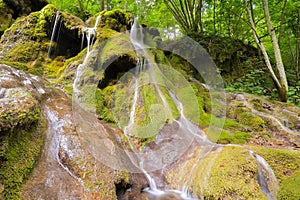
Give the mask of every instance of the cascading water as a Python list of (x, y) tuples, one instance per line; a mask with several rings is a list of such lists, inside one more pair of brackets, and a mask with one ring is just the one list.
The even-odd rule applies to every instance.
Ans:
[[(142, 29), (138, 23), (137, 18), (135, 18), (130, 34), (130, 39), (138, 58), (138, 62), (132, 78), (130, 81), (132, 92), (132, 96), (130, 104), (129, 117), (127, 124), (124, 126), (120, 126), (123, 130), (132, 152), (126, 151), (127, 156), (136, 169), (144, 174), (149, 184), (149, 188), (143, 190), (147, 192), (150, 199), (157, 199), (169, 197), (175, 199), (196, 199), (187, 191), (190, 185), (190, 181), (182, 182), (181, 186), (177, 188), (179, 190), (172, 190), (166, 187), (163, 191), (156, 183), (150, 172), (152, 166), (151, 162), (159, 165), (158, 169), (162, 169), (164, 165), (157, 157), (160, 157), (163, 161), (162, 155), (151, 152), (146, 155), (142, 154), (132, 141), (132, 137), (137, 136), (138, 127), (136, 119), (139, 101), (145, 77), (147, 77), (152, 85), (154, 90), (163, 106), (163, 114), (165, 114), (168, 122), (169, 119), (178, 125), (178, 131), (172, 139), (176, 141), (185, 140), (180, 147), (185, 146), (189, 146), (189, 142), (195, 140), (199, 145), (203, 151), (197, 161), (192, 167), (188, 176), (192, 177), (195, 168), (208, 153), (213, 149), (221, 150), (225, 145), (219, 145), (208, 140), (203, 131), (199, 131), (199, 127), (187, 118), (184, 108), (185, 105), (173, 90), (175, 89), (165, 80), (164, 74), (159, 69), (158, 65), (151, 60), (153, 60), (146, 50), (146, 46)], [(83, 32), (83, 37), (86, 37), (88, 45), (86, 56), (82, 64), (78, 66), (75, 76), (73, 87), (74, 93), (74, 100), (80, 105), (82, 92), (80, 88), (83, 83), (83, 75), (88, 59), (92, 50), (91, 46), (95, 37), (97, 26), (101, 17), (98, 17), (93, 28), (85, 28)], [(276, 182), (276, 178), (272, 170), (260, 156), (249, 151), (256, 160), (258, 167), (258, 181), (261, 188), (264, 193), (270, 200), (274, 199), (274, 192), (270, 191), (274, 189), (276, 194), (276, 188), (270, 189), (269, 184), (266, 180), (266, 174)], [(177, 109), (179, 113), (179, 117), (175, 120), (170, 107), (170, 99)], [(163, 93), (159, 84), (163, 84), (167, 92), (167, 95)], [(168, 94), (169, 102), (166, 99)], [(91, 144), (96, 144), (94, 140)], [(179, 148), (176, 144), (174, 148)], [(183, 152), (184, 150), (175, 149)], [(207, 176), (210, 172), (208, 169)], [(167, 147), (171, 147), (173, 143)], [(211, 165), (214, 164), (212, 160)], [(150, 156), (151, 153), (154, 155)], [(246, 148), (241, 146), (239, 147)]]
[(82, 41), (81, 48), (83, 47), (84, 39), (86, 36), (87, 44), (87, 52), (85, 57), (83, 63), (79, 64), (75, 74), (75, 78), (73, 84), (73, 90), (75, 97), (75, 99), (80, 100), (80, 89), (78, 89), (81, 83), (82, 74), (84, 70), (84, 66), (86, 63), (88, 58), (89, 58), (94, 38), (95, 40), (96, 34), (96, 30), (101, 19), (101, 15), (99, 15), (96, 19), (96, 21), (94, 25), (94, 27), (84, 27), (82, 31)]
[[(143, 43), (144, 38), (143, 31), (138, 22), (139, 19), (135, 18), (130, 34), (130, 39), (132, 43), (137, 54), (139, 60), (136, 71), (135, 78), (134, 94), (133, 101), (131, 105), (131, 109), (129, 121), (128, 125), (124, 128), (124, 132), (129, 142), (131, 147), (137, 155), (137, 157), (140, 161), (139, 163), (139, 167), (146, 177), (149, 183), (149, 188), (145, 189), (146, 192), (149, 193), (150, 197), (159, 198), (164, 198), (164, 196), (175, 195), (171, 198), (186, 199), (194, 199), (188, 194), (187, 190), (180, 191), (176, 190), (171, 190), (163, 191), (158, 189), (154, 180), (150, 175), (144, 168), (144, 162), (143, 157), (139, 154), (130, 140), (130, 135), (135, 135), (130, 132), (132, 126), (134, 126), (136, 110), (136, 106), (138, 98), (139, 86), (139, 77), (141, 72), (147, 72), (147, 74), (150, 78), (154, 86), (155, 90), (162, 101), (165, 108), (167, 112), (169, 118), (173, 118), (171, 110), (165, 96), (163, 94), (157, 83), (154, 71), (154, 65), (151, 64), (151, 60), (146, 50), (144, 42)], [(183, 108), (181, 102), (175, 102), (179, 108), (181, 115), (182, 121), (184, 124), (187, 120), (183, 114)], [(194, 130), (190, 132), (195, 133)], [(188, 125), (184, 127), (189, 127)], [(178, 122), (181, 124), (181, 121)]]
[[(139, 73), (147, 71), (156, 91), (163, 102), (165, 109), (166, 107), (171, 115), (170, 109), (165, 97), (161, 91), (157, 84), (155, 75), (153, 70), (154, 66), (149, 63), (151, 63), (149, 55), (145, 49), (145, 45), (143, 41), (143, 35), (142, 28), (139, 26), (137, 18), (134, 18), (134, 23), (132, 27), (130, 37), (131, 41), (140, 60), (145, 59), (148, 65), (142, 65), (146, 62), (138, 62), (140, 63), (137, 67), (134, 94), (130, 115), (129, 123), (124, 130), (126, 136), (130, 143), (130, 128), (134, 125), (134, 121), (136, 108), (136, 103), (138, 99), (139, 83), (138, 79)], [(168, 88), (169, 94), (176, 106), (180, 113), (179, 119), (175, 120), (184, 131), (186, 137), (195, 136), (198, 143), (205, 149), (204, 154), (198, 160), (194, 165), (191, 170), (190, 176), (192, 176), (193, 170), (194, 168), (206, 155), (209, 152), (214, 148), (221, 148), (228, 145), (218, 145), (208, 140), (205, 134), (202, 132), (197, 131), (197, 126), (187, 119), (184, 113), (183, 105), (178, 99), (174, 93)], [(257, 179), (263, 193), (267, 196), (269, 200), (275, 199), (276, 193), (278, 190), (278, 186), (276, 178), (272, 170), (268, 165), (266, 161), (260, 156), (258, 154), (254, 154), (252, 150), (249, 150), (249, 153), (256, 159), (258, 167), (258, 175)], [(145, 175), (148, 179), (150, 188), (146, 189), (150, 196), (161, 197), (167, 194), (171, 191), (179, 195), (183, 199), (193, 199), (193, 197), (188, 193), (187, 188), (188, 183), (184, 186), (182, 191), (176, 190), (169, 190), (163, 191), (158, 189), (153, 178), (151, 178), (150, 174), (145, 170), (143, 164), (143, 160), (141, 156), (137, 155), (140, 160), (140, 166), (141, 170)], [(271, 184), (266, 181), (267, 177), (271, 179)], [(272, 192), (270, 191), (269, 184), (272, 188)], [(133, 144), (131, 144), (131, 148), (135, 148)], [(244, 147), (237, 145), (240, 147), (245, 148)]]
[[(57, 10), (56, 14), (53, 27), (52, 30), (51, 36), (50, 43), (48, 50), (48, 57), (52, 56), (51, 55), (51, 51), (53, 44), (56, 34), (57, 31), (55, 30), (57, 29), (60, 18), (60, 12), (58, 11)], [(59, 35), (59, 30), (58, 33)]]

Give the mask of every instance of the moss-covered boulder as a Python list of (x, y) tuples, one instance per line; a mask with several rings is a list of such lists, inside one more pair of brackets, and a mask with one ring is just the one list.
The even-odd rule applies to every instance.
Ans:
[[(79, 35), (80, 31), (79, 27), (83, 25), (83, 23), (80, 19), (63, 12), (57, 12), (57, 9), (53, 5), (49, 4), (40, 11), (31, 13), (30, 15), (18, 18), (14, 24), (8, 29), (4, 33), (0, 41), (1, 45), (0, 50), (0, 62), (12, 65), (13, 67), (41, 76), (48, 76), (55, 72), (49, 68), (52, 66), (57, 64), (57, 61), (53, 64), (51, 59), (48, 59), (48, 53), (50, 57), (55, 56), (63, 56), (64, 59), (77, 54), (80, 50), (80, 42), (81, 40)], [(56, 27), (54, 33), (51, 31), (55, 29), (53, 26), (57, 13), (59, 16), (56, 26), (60, 26), (60, 30)], [(50, 41), (52, 35), (53, 42)]]
[(187, 159), (181, 163), (182, 167), (178, 166), (167, 172), (167, 177), (168, 181), (172, 186), (174, 188), (179, 188), (182, 183), (186, 184), (190, 191), (196, 197), (200, 199), (268, 199), (262, 192), (257, 180), (258, 170), (256, 161), (253, 156), (250, 155), (248, 150), (240, 147), (225, 147), (210, 151), (204, 156), (200, 149), (191, 152)]
[(37, 77), (29, 75), (21, 71), (12, 68), (6, 65), (0, 64), (0, 115), (0, 187), (1, 199), (17, 199), (22, 184), (26, 182), (39, 156), (43, 142), (43, 132), (45, 128), (45, 122), (41, 114), (41, 101), (42, 97), (45, 92), (43, 88), (43, 80)]

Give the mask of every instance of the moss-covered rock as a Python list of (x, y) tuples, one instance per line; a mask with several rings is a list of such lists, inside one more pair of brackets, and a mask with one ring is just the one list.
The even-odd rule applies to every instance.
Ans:
[[(256, 160), (250, 155), (248, 150), (238, 147), (224, 147), (206, 153), (204, 157), (199, 149), (191, 153), (186, 158), (188, 159), (179, 165), (167, 172), (167, 179), (173, 188), (179, 188), (184, 183), (192, 194), (200, 199), (267, 199), (267, 197), (263, 194), (257, 181), (257, 169)], [(179, 167), (184, 166), (186, 167)]]
[(4, 0), (0, 0), (0, 36), (2, 35), (7, 28), (11, 25), (13, 18), (12, 19), (13, 15), (12, 17), (13, 13), (13, 10), (6, 5), (3, 1)]
[(278, 199), (295, 199), (295, 200), (300, 198), (300, 194), (298, 189), (300, 185), (300, 153), (298, 150), (278, 149), (274, 148), (254, 147), (252, 146), (250, 147), (260, 154), (269, 164), (272, 168), (279, 182), (280, 188), (278, 195)]
[(6, 65), (0, 65), (0, 95), (1, 99), (0, 104), (0, 177), (1, 192), (0, 199), (18, 199), (21, 187), (27, 180), (39, 156), (43, 143), (45, 126), (46, 126), (45, 120), (41, 114), (41, 108), (40, 101), (44, 93), (43, 84), (43, 80), (37, 77), (30, 76), (21, 71), (16, 70)]
[[(19, 69), (41, 76), (52, 77), (57, 75), (51, 67), (57, 64), (57, 60), (52, 63), (52, 60), (47, 58), (48, 54), (58, 56), (63, 56), (67, 58), (76, 55), (80, 50), (80, 42), (81, 40), (79, 36), (80, 31), (79, 27), (84, 24), (81, 20), (66, 13), (62, 12), (60, 14), (59, 20), (57, 24), (61, 27), (59, 32), (57, 28), (54, 36), (54, 41), (50, 43), (50, 39), (52, 35), (51, 29), (54, 29), (51, 24), (54, 24), (55, 17), (57, 13), (57, 9), (53, 5), (49, 4), (40, 11), (34, 12), (27, 16), (18, 18), (14, 24), (8, 29), (4, 33), (0, 41), (1, 45), (0, 52), (0, 62), (4, 63), (8, 63)], [(52, 50), (48, 51), (50, 45)]]
[(131, 29), (131, 25), (133, 22), (133, 17), (132, 13), (129, 12), (121, 9), (116, 9), (114, 10), (108, 11), (104, 11), (100, 13), (101, 17), (101, 27), (111, 29), (119, 32), (123, 32)]

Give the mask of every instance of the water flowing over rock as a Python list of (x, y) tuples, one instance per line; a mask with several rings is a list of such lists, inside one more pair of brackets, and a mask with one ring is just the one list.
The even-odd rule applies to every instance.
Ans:
[[(247, 94), (226, 93), (222, 90), (223, 84), (210, 57), (201, 46), (193, 46), (193, 40), (184, 37), (176, 43), (181, 45), (169, 45), (160, 38), (157, 30), (140, 26), (130, 13), (122, 10), (104, 11), (95, 15), (84, 23), (80, 19), (58, 10), (52, 5), (48, 5), (40, 11), (21, 18), (5, 32), (1, 39), (0, 56), (0, 66), (0, 198), (47, 199), (139, 199), (143, 200), (174, 199), (274, 199), (282, 199), (286, 196), (297, 197), (297, 192), (293, 191), (300, 173), (299, 149), (300, 109), (288, 104), (284, 104)], [(24, 72), (25, 71), (40, 75), (40, 77)]]

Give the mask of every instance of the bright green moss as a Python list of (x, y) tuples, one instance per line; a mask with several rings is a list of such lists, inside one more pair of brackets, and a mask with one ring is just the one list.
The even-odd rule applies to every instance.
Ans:
[[(28, 178), (40, 153), (41, 148), (43, 143), (43, 133), (46, 127), (45, 124), (45, 119), (41, 119), (38, 126), (35, 124), (29, 127), (22, 127), (14, 129), (14, 131), (8, 133), (6, 140), (1, 142), (2, 144), (5, 143), (3, 151), (1, 157), (0, 178), (0, 182), (3, 186), (1, 194), (1, 199), (20, 199), (19, 194), (22, 185)], [(23, 119), (23, 115), (21, 118)]]
[(264, 120), (263, 120), (258, 116), (250, 112), (249, 109), (242, 107), (237, 107), (235, 110), (235, 116), (237, 120), (237, 121), (246, 126), (251, 130), (256, 131), (263, 131), (265, 127), (265, 125)]
[(279, 182), (280, 186), (279, 194), (278, 195), (278, 199), (299, 199), (300, 197), (299, 189), (300, 185), (300, 151), (296, 150), (280, 149), (273, 148), (255, 147), (251, 146), (251, 149), (253, 149), (266, 160), (273, 170)]
[(0, 37), (4, 32), (11, 24), (13, 19), (12, 18), (13, 11), (2, 1), (4, 0), (0, 0)]
[(287, 178), (282, 181), (280, 190), (278, 196), (278, 200), (299, 200), (300, 198), (300, 172), (297, 173)]
[[(257, 166), (256, 161), (249, 153), (246, 149), (238, 147), (225, 147), (222, 149), (216, 150), (209, 152), (206, 156), (201, 159), (198, 158), (201, 156), (201, 150), (196, 150), (189, 158), (189, 160), (185, 161), (179, 166), (168, 172), (167, 178), (173, 187), (180, 187), (183, 183), (187, 183), (187, 185), (192, 194), (200, 199), (210, 199), (214, 200), (221, 199), (268, 199), (262, 192), (257, 181)], [(181, 176), (181, 180), (177, 178)]]

